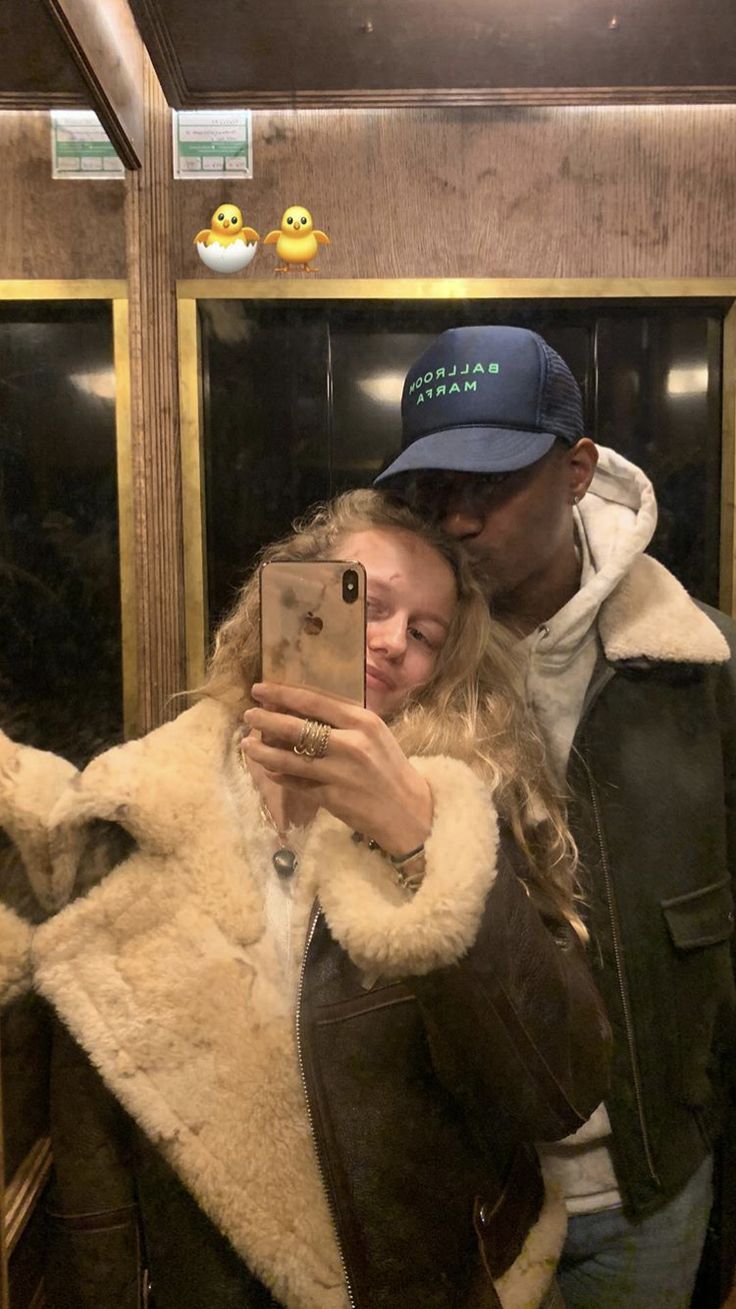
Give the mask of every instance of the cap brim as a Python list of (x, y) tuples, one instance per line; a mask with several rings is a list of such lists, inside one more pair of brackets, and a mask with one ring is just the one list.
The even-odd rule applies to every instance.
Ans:
[(374, 480), (376, 485), (405, 473), (432, 469), (476, 473), (508, 472), (523, 468), (535, 462), (546, 454), (557, 439), (555, 435), (506, 429), (482, 427), (478, 428), (454, 428), (432, 433), (413, 442)]

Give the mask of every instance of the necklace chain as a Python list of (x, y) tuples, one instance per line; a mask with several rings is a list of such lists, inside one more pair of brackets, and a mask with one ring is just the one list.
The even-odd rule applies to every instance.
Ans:
[[(274, 831), (280, 843), (279, 848), (273, 853), (271, 860), (273, 867), (279, 878), (285, 880), (291, 878), (297, 871), (299, 860), (295, 850), (287, 843), (286, 834), (281, 832), (265, 800), (256, 787), (259, 798), (259, 810), (260, 816), (264, 823)], [(246, 777), (254, 784), (243, 757), (239, 742), (235, 746), (241, 769)]]
[(260, 802), (259, 809), (260, 815), (266, 825), (270, 827), (277, 835), (281, 841), (286, 841), (286, 834), (280, 829), (273, 816), (264, 798), (260, 796)]

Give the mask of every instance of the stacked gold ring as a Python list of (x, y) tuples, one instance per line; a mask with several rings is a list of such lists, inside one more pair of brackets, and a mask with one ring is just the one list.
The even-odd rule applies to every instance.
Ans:
[(323, 758), (326, 754), (330, 734), (332, 729), (330, 725), (316, 720), (308, 719), (304, 722), (298, 742), (293, 747), (293, 752), (311, 760)]

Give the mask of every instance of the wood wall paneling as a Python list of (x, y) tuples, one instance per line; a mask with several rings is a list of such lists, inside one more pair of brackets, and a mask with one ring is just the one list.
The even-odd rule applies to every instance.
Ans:
[[(171, 259), (174, 277), (207, 277), (191, 241), (223, 198), (239, 203), (261, 235), (277, 224), (287, 203), (305, 203), (333, 243), (319, 254), (320, 277), (446, 276), (551, 277), (627, 276), (646, 277), (733, 276), (736, 272), (736, 106), (641, 106), (616, 108), (336, 110), (255, 112), (253, 181), (174, 182)], [(4, 192), (0, 215), (0, 277), (126, 277), (124, 183), (117, 181), (52, 181), (48, 116), (44, 113), (0, 113), (0, 139)], [(275, 260), (274, 247), (261, 247), (247, 275), (270, 276)]]
[(125, 187), (121, 180), (93, 181), (52, 180), (50, 126), (48, 112), (9, 112), (0, 113), (0, 151), (3, 201), (0, 205), (0, 279), (39, 278), (126, 278), (124, 207)]
[(171, 175), (171, 115), (147, 56), (144, 61), (145, 141), (143, 168), (126, 177), (126, 222), (128, 259), (133, 485), (133, 509), (136, 543), (136, 582), (138, 654), (138, 727), (143, 733), (177, 713), (182, 705), (170, 698), (185, 688), (185, 657), (183, 559), (181, 515), (181, 473), (176, 362), (176, 314), (173, 265), (174, 197)]
[[(175, 182), (175, 265), (178, 277), (209, 277), (191, 242), (222, 200), (238, 203), (261, 236), (275, 226), (287, 204), (305, 204), (333, 243), (318, 256), (321, 277), (675, 277), (730, 276), (736, 272), (736, 106), (630, 106), (617, 108), (334, 110), (254, 112), (254, 178), (249, 181)], [(269, 277), (276, 260), (273, 247), (261, 247), (247, 275)]]

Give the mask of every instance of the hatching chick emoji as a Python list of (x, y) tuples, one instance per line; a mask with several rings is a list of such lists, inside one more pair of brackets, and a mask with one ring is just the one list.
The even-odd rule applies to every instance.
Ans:
[(211, 228), (200, 231), (194, 239), (199, 257), (206, 266), (218, 274), (241, 272), (252, 260), (257, 250), (258, 234), (253, 228), (244, 225), (242, 212), (236, 205), (222, 204), (215, 211), (211, 220)]
[(252, 227), (244, 226), (243, 213), (236, 205), (224, 204), (217, 208), (212, 216), (210, 229), (203, 229), (194, 237), (194, 245), (203, 244), (207, 247), (215, 244), (225, 247), (232, 245), (235, 241), (258, 241), (259, 237), (257, 232)]
[(294, 267), (300, 266), (307, 272), (317, 271), (309, 266), (316, 256), (320, 245), (330, 244), (330, 238), (323, 232), (314, 228), (312, 216), (306, 208), (296, 205), (286, 209), (281, 220), (280, 229), (271, 231), (264, 239), (264, 244), (276, 244), (276, 254), (284, 262), (273, 269), (277, 273), (289, 272)]

